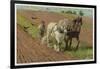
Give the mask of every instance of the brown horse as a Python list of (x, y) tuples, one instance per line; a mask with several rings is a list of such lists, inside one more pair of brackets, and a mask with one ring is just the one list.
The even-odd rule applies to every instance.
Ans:
[(76, 47), (75, 50), (77, 50), (79, 46), (80, 41), (79, 38), (80, 33), (82, 24), (82, 17), (79, 17), (79, 16), (71, 22), (67, 27), (67, 34), (66, 32), (64, 40), (65, 42), (65, 46), (66, 44), (65, 51), (67, 49), (71, 49), (72, 39), (75, 38), (76, 38), (77, 42), (78, 42)]

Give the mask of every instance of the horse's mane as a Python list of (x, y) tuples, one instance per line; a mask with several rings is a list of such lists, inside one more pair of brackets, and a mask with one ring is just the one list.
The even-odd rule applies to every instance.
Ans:
[(72, 20), (67, 26), (67, 30), (71, 32), (80, 32), (81, 27), (82, 23), (82, 18), (78, 18), (80, 17), (77, 18)]

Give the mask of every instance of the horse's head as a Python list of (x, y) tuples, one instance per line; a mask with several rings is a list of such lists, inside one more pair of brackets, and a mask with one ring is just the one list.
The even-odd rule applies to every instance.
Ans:
[(67, 19), (62, 19), (64, 20), (60, 20), (58, 23), (58, 30), (62, 33), (66, 33), (67, 31), (67, 25), (69, 22), (69, 20)]
[(82, 25), (82, 16), (78, 16), (76, 19), (76, 23), (79, 23), (77, 24)]
[(76, 31), (80, 31), (82, 24), (82, 17), (80, 17), (78, 16), (77, 18), (72, 21), (72, 30)]

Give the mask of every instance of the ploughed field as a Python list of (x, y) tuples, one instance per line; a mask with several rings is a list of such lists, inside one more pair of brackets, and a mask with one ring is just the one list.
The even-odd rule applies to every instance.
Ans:
[[(80, 39), (80, 46), (78, 50), (78, 51), (75, 52), (73, 51), (57, 52), (53, 49), (46, 46), (48, 45), (44, 44), (41, 44), (41, 42), (38, 37), (38, 30), (37, 28), (41, 21), (42, 20), (44, 20), (46, 24), (46, 28), (47, 26), (50, 22), (57, 22), (62, 19), (67, 18), (71, 20), (72, 19), (76, 17), (75, 15), (70, 14), (58, 13), (42, 11), (37, 11), (21, 10), (17, 10), (17, 39), (17, 50), (16, 48), (17, 54), (16, 52), (17, 56), (16, 55), (17, 59), (17, 63), (24, 63), (41, 62), (56, 61), (75, 60), (88, 59), (92, 59), (93, 54), (92, 51), (93, 53), (92, 40), (92, 35), (93, 37), (92, 32), (93, 34), (92, 29), (92, 18), (90, 17), (85, 17), (84, 15), (83, 20), (83, 25), (81, 30)], [(73, 42), (72, 46), (74, 46), (75, 42), (75, 40), (73, 40)], [(32, 18), (33, 16), (33, 20)]]
[(20, 26), (18, 24), (17, 29), (17, 34), (18, 32), (17, 37), (18, 41), (17, 39), (18, 43), (17, 41), (17, 62), (20, 63), (26, 63), (35, 62), (39, 62), (54, 61), (61, 61), (75, 59), (74, 57), (73, 57), (69, 54), (64, 55), (63, 53), (54, 51), (53, 49), (49, 48), (44, 44), (45, 45), (40, 45), (40, 41), (37, 39), (33, 39), (32, 37), (22, 30)]

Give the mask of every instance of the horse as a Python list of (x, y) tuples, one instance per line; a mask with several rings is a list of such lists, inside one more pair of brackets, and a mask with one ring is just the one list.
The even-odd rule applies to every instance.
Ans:
[(65, 45), (65, 51), (67, 49), (71, 49), (72, 39), (75, 38), (76, 38), (77, 42), (77, 45), (75, 49), (76, 51), (78, 49), (80, 41), (79, 37), (81, 29), (82, 23), (82, 17), (80, 17), (78, 16), (77, 18), (71, 21), (69, 25), (67, 25), (67, 34), (66, 32), (64, 39), (65, 43), (66, 47)]
[(67, 24), (66, 26), (68, 20), (66, 19), (67, 20), (64, 19), (62, 20), (61, 20), (58, 22), (50, 22), (47, 27), (47, 43), (48, 45), (46, 46), (51, 47), (50, 43), (54, 40), (55, 40), (54, 49), (57, 51), (61, 51), (60, 45), (61, 47), (62, 42), (64, 39), (64, 33), (67, 32), (66, 28)]

